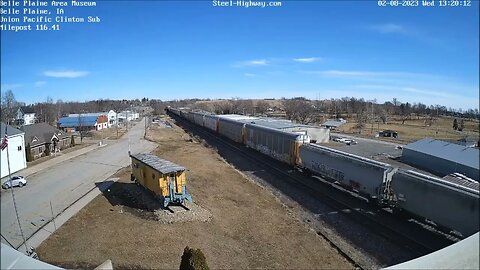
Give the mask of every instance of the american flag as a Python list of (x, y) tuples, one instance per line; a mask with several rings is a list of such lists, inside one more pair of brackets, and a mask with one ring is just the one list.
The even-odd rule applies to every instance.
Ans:
[(8, 144), (8, 141), (7, 128), (5, 130), (5, 135), (3, 141), (1, 145), (1, 151), (2, 151), (7, 148)]

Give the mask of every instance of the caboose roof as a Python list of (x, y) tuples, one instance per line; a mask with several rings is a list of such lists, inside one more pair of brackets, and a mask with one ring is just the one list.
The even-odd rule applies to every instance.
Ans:
[(129, 155), (133, 158), (147, 165), (163, 174), (168, 174), (173, 172), (184, 171), (186, 170), (186, 168), (176, 164), (167, 160), (162, 159), (155, 155), (151, 154), (136, 154), (134, 155)]

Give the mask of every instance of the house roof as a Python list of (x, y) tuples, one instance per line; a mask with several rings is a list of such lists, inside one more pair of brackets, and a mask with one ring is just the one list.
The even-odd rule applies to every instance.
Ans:
[[(69, 137), (67, 133), (56, 128), (46, 123), (36, 123), (38, 124), (26, 125), (21, 128), (25, 133), (25, 146), (29, 143), (33, 146), (44, 144), (51, 141), (54, 135), (60, 140)], [(33, 138), (37, 138), (37, 141), (33, 142)]]
[(181, 166), (171, 162), (167, 160), (162, 159), (152, 154), (137, 154), (133, 155), (129, 155), (132, 157), (149, 166), (163, 174), (168, 174), (172, 172), (183, 171), (187, 170), (185, 168)]
[(344, 124), (344, 122), (332, 120), (329, 120), (325, 122), (321, 125), (324, 126), (338, 127)]
[(104, 112), (87, 113), (75, 114), (69, 114), (69, 117), (78, 117), (79, 115), (84, 116), (97, 116), (97, 117), (101, 115), (106, 115), (107, 117), (110, 112), (116, 113), (112, 110)]
[(20, 108), (24, 114), (28, 114), (35, 113), (35, 110), (34, 112), (33, 108), (27, 106), (24, 106), (20, 107)]
[(477, 149), (463, 146), (456, 144), (443, 141), (437, 140), (430, 138), (426, 138), (404, 146), (404, 149), (410, 150), (433, 156), (473, 168), (479, 169), (479, 157), (480, 151)]
[(7, 135), (10, 136), (16, 135), (19, 134), (23, 134), (24, 132), (9, 125), (4, 124), (6, 123), (1, 122), (0, 129), (0, 135), (1, 139), (3, 139), (5, 135), (5, 128), (7, 125)]
[(69, 127), (90, 126), (95, 126), (97, 121), (98, 116), (85, 116), (81, 115), (83, 116), (71, 117), (63, 117), (58, 120), (58, 123), (60, 127)]

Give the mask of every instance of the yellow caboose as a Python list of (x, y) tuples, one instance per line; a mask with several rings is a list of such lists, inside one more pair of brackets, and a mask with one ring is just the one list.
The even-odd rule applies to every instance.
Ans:
[(132, 169), (131, 180), (145, 187), (163, 200), (164, 207), (166, 207), (172, 203), (184, 203), (185, 200), (192, 201), (191, 196), (187, 193), (185, 168), (181, 166), (160, 158), (157, 156), (150, 154), (136, 154), (134, 155), (130, 155), (132, 163), (131, 165)]

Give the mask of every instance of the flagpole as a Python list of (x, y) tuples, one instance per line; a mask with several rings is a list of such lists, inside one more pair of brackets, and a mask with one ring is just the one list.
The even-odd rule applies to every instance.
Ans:
[[(20, 221), (18, 213), (15, 199), (13, 183), (12, 182), (11, 171), (10, 166), (8, 145), (6, 146), (7, 154), (7, 162), (9, 179), (11, 192), (12, 194), (13, 203), (16, 216), (20, 231), (24, 246), (28, 255), (29, 251), (27, 245), (26, 240), (24, 236), (23, 231), (20, 224)], [(9, 126), (5, 125), (5, 136), (4, 141), (7, 137), (8, 139), (7, 128)]]

